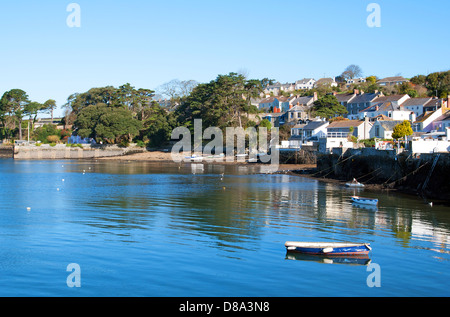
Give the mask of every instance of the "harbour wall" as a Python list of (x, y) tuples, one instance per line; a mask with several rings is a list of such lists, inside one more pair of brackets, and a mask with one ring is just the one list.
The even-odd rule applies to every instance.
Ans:
[(420, 195), (425, 197), (450, 201), (450, 153), (440, 153), (413, 155), (408, 152), (398, 154), (393, 150), (382, 151), (371, 148), (363, 148), (361, 149), (350, 149), (340, 152), (339, 149), (333, 149), (333, 154), (328, 154), (318, 155), (317, 160), (317, 173), (323, 177), (332, 178), (344, 181), (348, 181), (355, 178), (360, 182), (364, 184), (374, 185), (386, 189), (396, 189)]
[(30, 145), (22, 145), (14, 147), (13, 155), (14, 159), (23, 160), (35, 160), (58, 159), (88, 159), (104, 157), (120, 156), (125, 155), (144, 152), (143, 148), (133, 146), (127, 147), (120, 147), (116, 145), (82, 145), (82, 147), (68, 147), (63, 144), (52, 146), (44, 144), (40, 146)]
[(7, 145), (0, 145), (0, 158), (12, 158), (13, 156), (14, 148), (11, 144), (11, 146)]

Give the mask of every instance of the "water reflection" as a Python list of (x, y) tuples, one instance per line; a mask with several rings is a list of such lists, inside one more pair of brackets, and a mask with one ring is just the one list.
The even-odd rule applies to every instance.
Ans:
[(65, 210), (70, 216), (65, 220), (92, 228), (91, 233), (101, 235), (107, 234), (130, 238), (138, 232), (151, 239), (166, 235), (194, 240), (209, 246), (214, 245), (227, 251), (262, 248), (258, 243), (269, 233), (279, 236), (281, 249), (285, 238), (313, 241), (318, 239), (349, 241), (362, 235), (370, 243), (379, 237), (392, 237), (401, 247), (426, 249), (447, 256), (449, 251), (450, 215), (448, 206), (429, 206), (414, 197), (363, 190), (364, 196), (378, 198), (379, 204), (376, 210), (352, 203), (350, 198), (355, 192), (344, 187), (298, 176), (291, 176), (283, 174), (266, 174), (268, 166), (255, 165), (243, 166), (188, 163), (177, 164), (169, 163), (82, 161), (42, 161), (36, 162), (7, 160), (0, 165), (2, 191), (0, 197), (5, 203), (4, 208), (13, 208), (18, 201), (33, 204), (33, 210), (37, 210), (37, 205), (48, 206), (48, 197), (52, 197), (54, 208)]
[(369, 265), (371, 262), (369, 255), (351, 256), (346, 257), (344, 256), (341, 257), (335, 256), (332, 257), (324, 255), (310, 255), (292, 252), (287, 252), (285, 259), (287, 260), (308, 261), (327, 264), (335, 264), (358, 265)]

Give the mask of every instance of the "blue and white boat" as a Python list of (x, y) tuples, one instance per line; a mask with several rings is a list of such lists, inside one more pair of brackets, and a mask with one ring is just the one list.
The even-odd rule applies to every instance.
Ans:
[(359, 204), (363, 204), (375, 206), (378, 204), (378, 199), (371, 198), (367, 198), (356, 196), (352, 196), (351, 198), (353, 202)]
[(289, 241), (285, 243), (286, 250), (289, 252), (297, 252), (305, 254), (317, 255), (340, 256), (359, 255), (368, 254), (372, 249), (368, 243), (356, 243), (326, 242), (297, 242)]

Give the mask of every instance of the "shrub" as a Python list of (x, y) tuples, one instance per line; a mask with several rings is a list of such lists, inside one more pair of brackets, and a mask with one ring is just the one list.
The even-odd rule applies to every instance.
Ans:
[(58, 135), (48, 135), (50, 136), (46, 136), (48, 137), (46, 138), (49, 143), (57, 143), (60, 139)]

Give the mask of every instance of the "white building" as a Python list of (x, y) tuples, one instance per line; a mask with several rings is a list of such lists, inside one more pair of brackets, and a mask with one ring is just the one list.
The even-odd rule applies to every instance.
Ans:
[(298, 90), (306, 90), (313, 89), (316, 82), (315, 79), (311, 78), (304, 78), (304, 79), (296, 81), (295, 84), (295, 89)]

